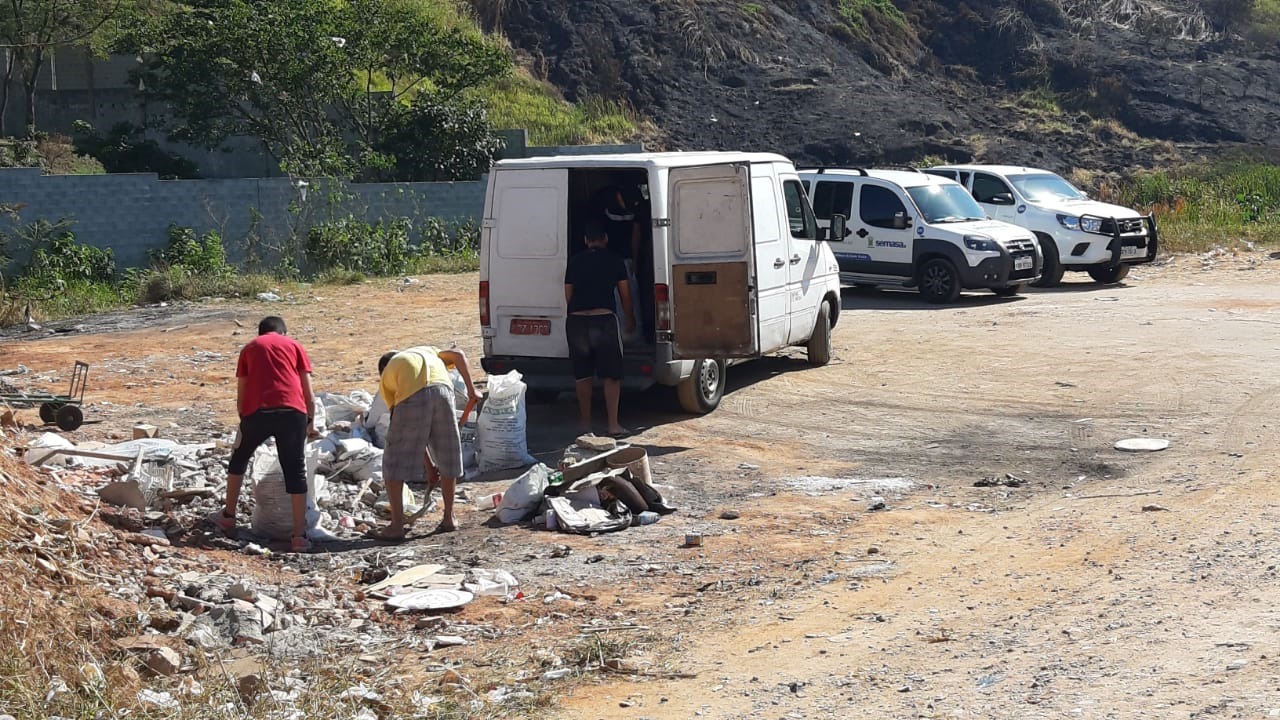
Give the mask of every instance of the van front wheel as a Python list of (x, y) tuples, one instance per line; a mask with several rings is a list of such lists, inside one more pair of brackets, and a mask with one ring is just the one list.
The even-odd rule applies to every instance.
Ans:
[(948, 260), (936, 257), (926, 262), (920, 271), (919, 280), (919, 292), (928, 303), (941, 304), (953, 303), (960, 297), (961, 287), (959, 275), (954, 265)]
[(816, 366), (823, 366), (829, 363), (832, 355), (832, 331), (830, 319), (830, 304), (825, 301), (820, 304), (814, 329), (807, 345), (807, 359), (809, 364)]
[(723, 396), (726, 365), (723, 360), (703, 359), (695, 361), (691, 375), (681, 380), (677, 388), (678, 399), (682, 408), (687, 412), (695, 414), (705, 414), (714, 410), (719, 404)]

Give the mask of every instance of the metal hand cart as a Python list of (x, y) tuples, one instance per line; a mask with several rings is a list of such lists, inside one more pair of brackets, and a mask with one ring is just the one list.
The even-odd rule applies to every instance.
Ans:
[(38, 406), (40, 419), (47, 424), (54, 423), (63, 431), (74, 431), (83, 424), (83, 412), (81, 408), (89, 369), (89, 364), (76, 360), (73, 369), (68, 395), (56, 395), (45, 393), (6, 392), (0, 387), (0, 405), (6, 405), (16, 408), (28, 408)]

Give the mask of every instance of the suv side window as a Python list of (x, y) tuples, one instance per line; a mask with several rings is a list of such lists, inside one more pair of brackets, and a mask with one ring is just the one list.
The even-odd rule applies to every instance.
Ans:
[(963, 171), (959, 173), (958, 181), (962, 186), (968, 187), (971, 173), (967, 171)]
[(860, 193), (859, 212), (861, 221), (874, 227), (893, 228), (894, 218), (897, 213), (906, 213), (906, 208), (896, 193), (889, 189), (873, 185), (863, 185)]
[(924, 169), (925, 173), (953, 180), (957, 179), (955, 171), (942, 169)]
[(978, 173), (974, 175), (972, 194), (977, 202), (988, 203), (993, 203), (995, 195), (1004, 194), (1011, 194), (1010, 188), (1001, 180), (994, 176), (982, 173)]
[(835, 214), (841, 214), (847, 216), (852, 203), (853, 191), (853, 183), (843, 182), (824, 181), (817, 183), (813, 198), (813, 208), (815, 216), (819, 219), (828, 220)]
[(815, 220), (811, 209), (805, 199), (806, 195), (800, 182), (796, 180), (789, 180), (784, 183), (784, 197), (788, 218), (789, 227), (792, 237), (796, 238), (813, 240), (817, 237)]

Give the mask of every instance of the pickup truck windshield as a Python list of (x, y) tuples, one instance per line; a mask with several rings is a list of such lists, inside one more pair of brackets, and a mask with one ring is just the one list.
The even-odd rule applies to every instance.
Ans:
[(923, 215), (925, 221), (931, 224), (981, 220), (986, 218), (984, 210), (963, 187), (956, 184), (945, 184), (911, 187), (906, 190)]
[(1080, 200), (1087, 199), (1086, 195), (1057, 175), (1045, 173), (1046, 174), (1034, 174), (1009, 176), (1008, 179), (1029, 202), (1048, 201), (1065, 199), (1070, 200)]

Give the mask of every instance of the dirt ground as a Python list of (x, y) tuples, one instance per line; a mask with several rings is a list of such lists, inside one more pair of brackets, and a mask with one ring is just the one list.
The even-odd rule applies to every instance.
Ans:
[[(800, 351), (730, 369), (730, 390), (718, 411), (700, 418), (677, 413), (673, 392), (624, 397), (624, 423), (641, 429), (633, 441), (649, 449), (656, 481), (682, 511), (655, 524), (593, 539), (487, 525), (464, 509), (460, 533), (427, 541), (437, 552), (505, 566), (537, 591), (570, 586), (598, 598), (574, 611), (575, 620), (612, 618), (651, 629), (629, 652), (645, 673), (592, 676), (566, 683), (552, 715), (569, 718), (744, 717), (1136, 718), (1280, 716), (1280, 611), (1276, 609), (1277, 501), (1273, 482), (1280, 387), (1265, 370), (1280, 347), (1280, 263), (1261, 253), (1184, 256), (1133, 272), (1123, 285), (1102, 287), (1070, 274), (1064, 287), (1011, 299), (968, 293), (956, 306), (928, 307), (909, 293), (846, 291), (830, 366), (811, 369)], [(263, 314), (281, 314), (313, 357), (316, 390), (372, 389), (375, 359), (383, 350), (428, 342), (481, 356), (473, 275), (307, 289), (281, 303), (209, 303), (147, 310), (141, 323), (127, 315), (50, 324), (79, 330), (55, 335), (0, 334), (0, 370), (26, 365), (34, 373), (5, 379), (60, 389), (75, 358), (92, 363), (85, 424), (72, 440), (126, 437), (133, 422), (150, 421), (171, 437), (204, 437), (232, 423), (235, 355)], [(573, 401), (564, 395), (555, 404), (531, 407), (531, 451), (552, 461), (576, 434)], [(1119, 453), (1112, 443), (1131, 436), (1168, 439), (1170, 449), (1154, 454)], [(687, 531), (707, 537), (701, 549), (680, 548)], [(494, 481), (472, 485), (478, 493), (503, 487)], [(992, 476), (1005, 484), (975, 487)]]

